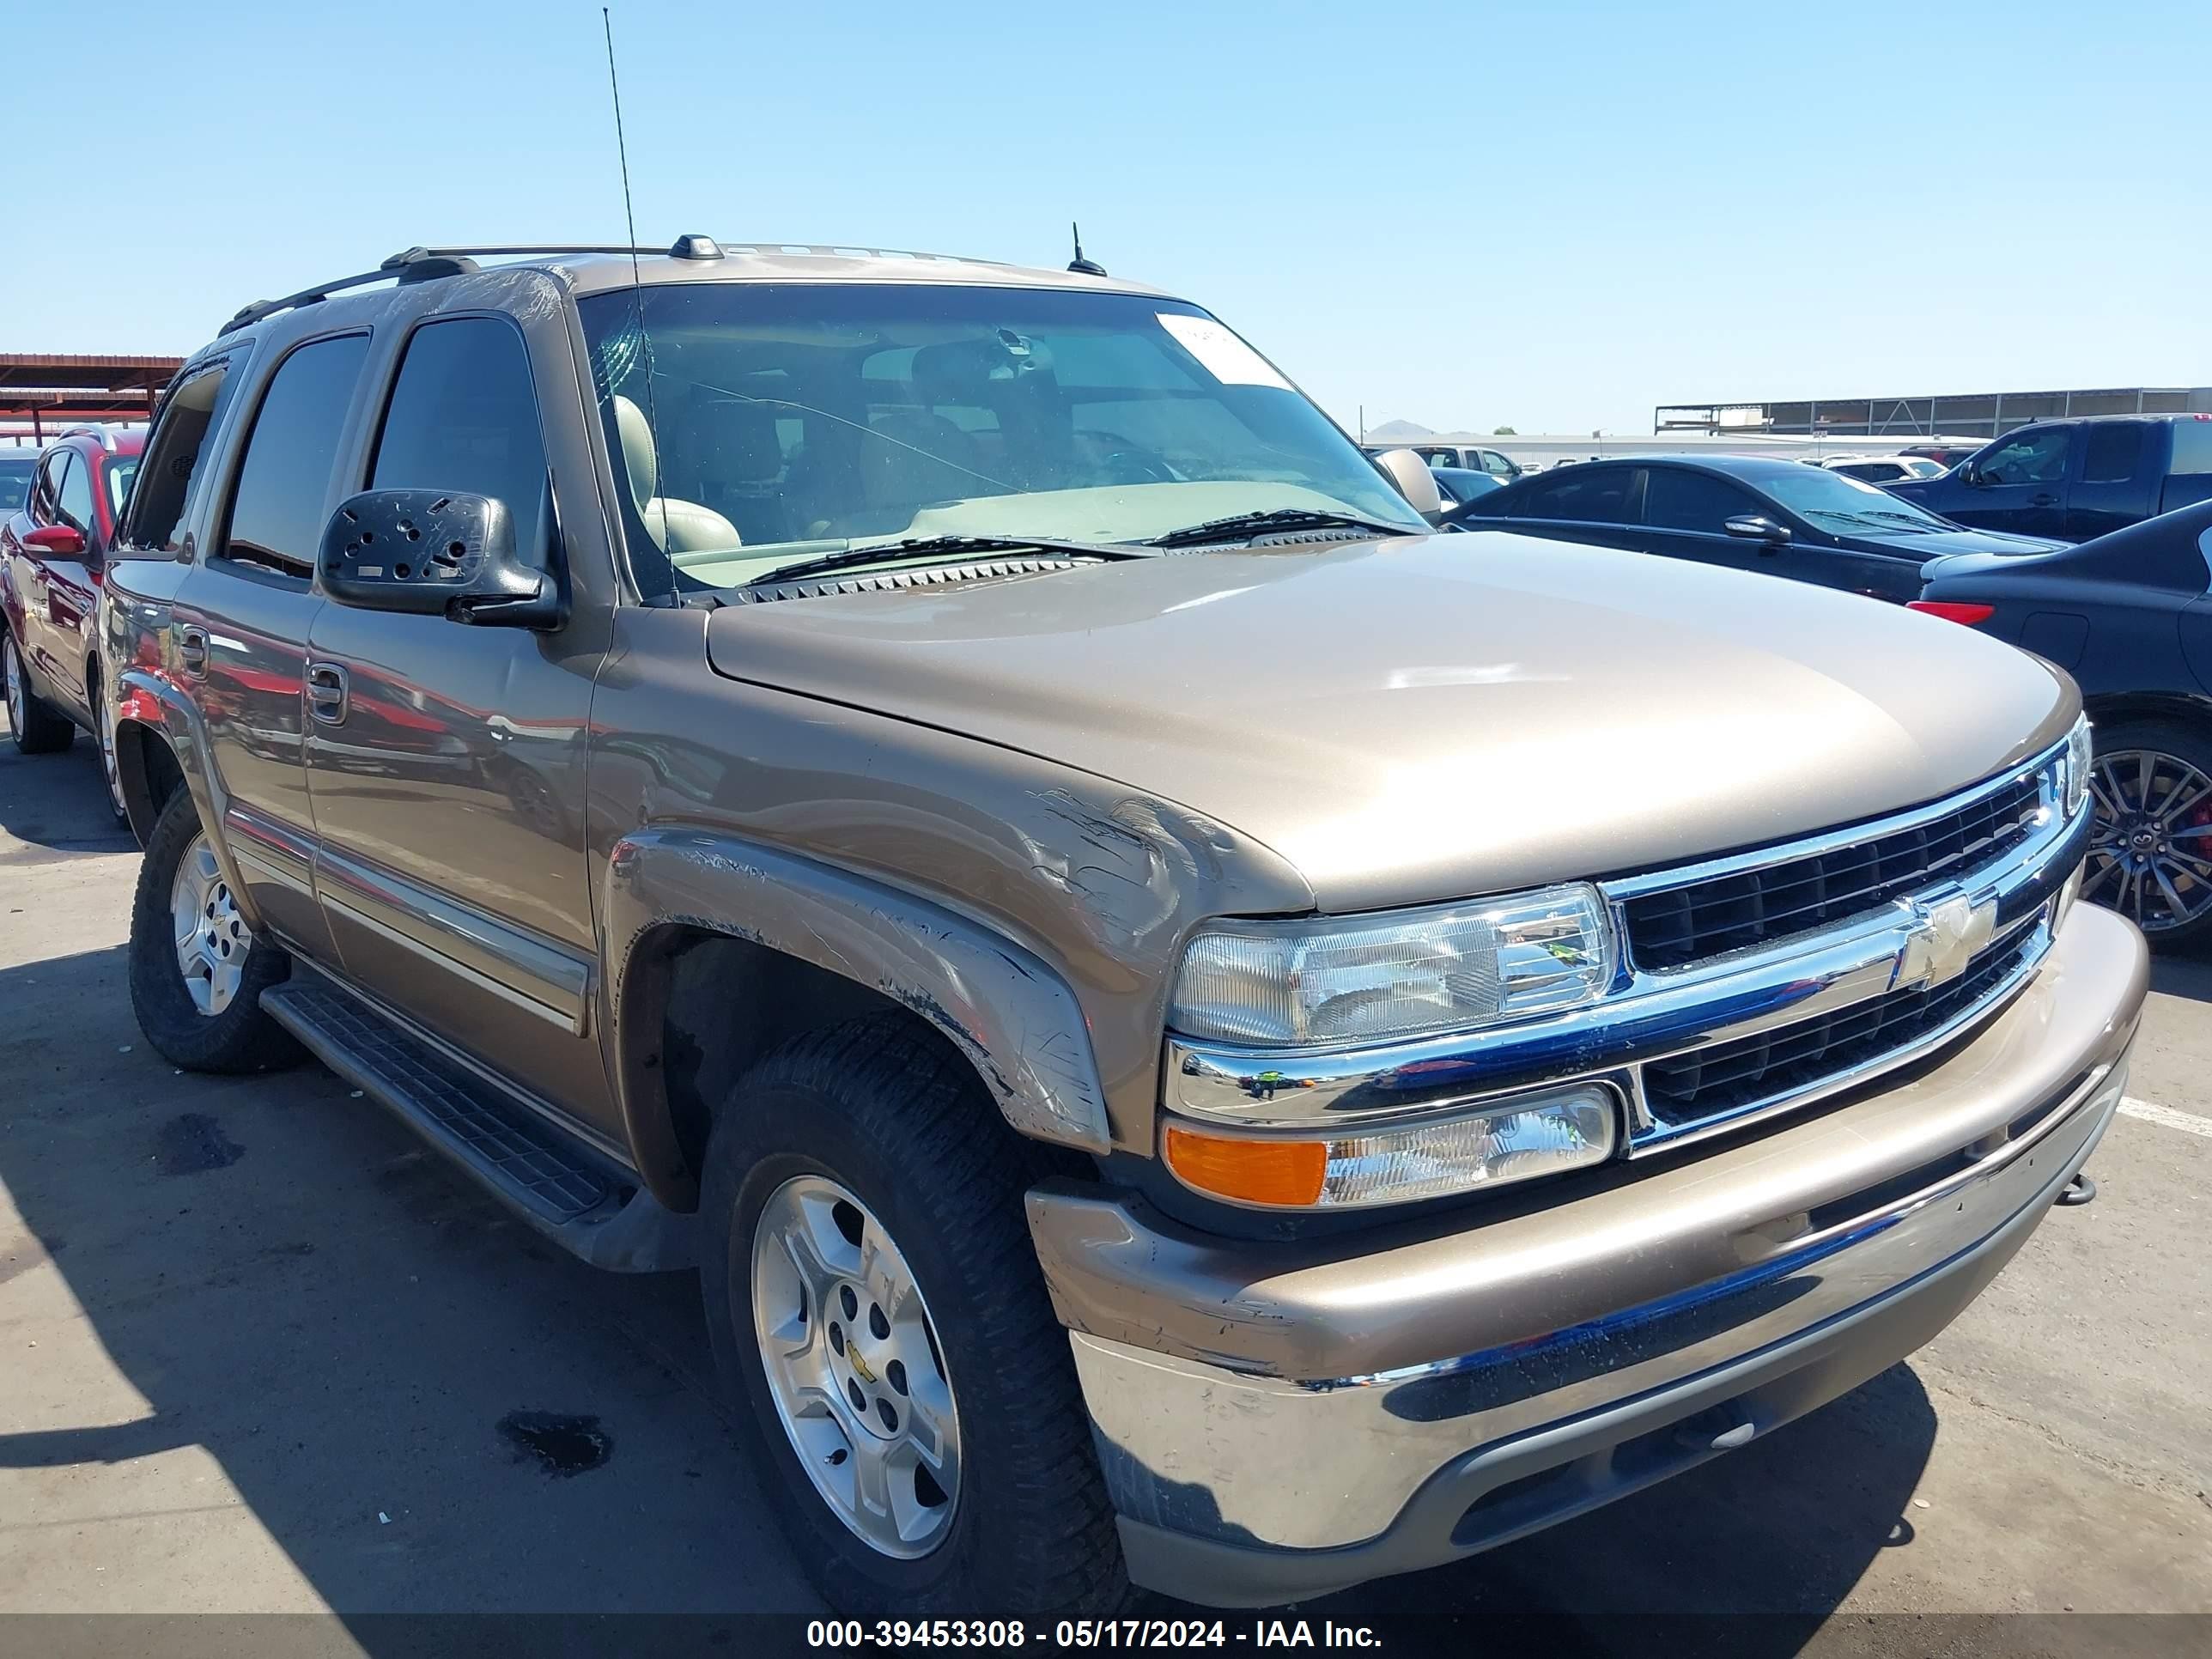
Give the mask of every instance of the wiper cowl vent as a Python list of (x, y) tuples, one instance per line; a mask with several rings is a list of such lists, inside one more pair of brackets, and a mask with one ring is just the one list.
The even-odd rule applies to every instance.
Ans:
[(742, 605), (776, 603), (787, 600), (869, 592), (899, 591), (1072, 568), (1095, 561), (1064, 556), (999, 558), (947, 565), (911, 567), (862, 574), (799, 578), (723, 590), (720, 596), (729, 605)]

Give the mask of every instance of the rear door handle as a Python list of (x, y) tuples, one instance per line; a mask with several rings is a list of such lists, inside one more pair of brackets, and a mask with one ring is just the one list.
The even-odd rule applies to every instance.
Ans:
[(195, 677), (204, 675), (208, 662), (208, 636), (204, 629), (197, 626), (186, 626), (180, 629), (178, 637), (179, 661), (185, 672)]
[(2057, 495), (2049, 493), (2039, 493), (2032, 498), (2032, 504), (2039, 507), (2045, 507), (2057, 504), (2059, 498)]
[(311, 716), (319, 722), (329, 725), (341, 724), (346, 717), (348, 700), (348, 676), (343, 667), (331, 663), (310, 662), (306, 669), (306, 690)]

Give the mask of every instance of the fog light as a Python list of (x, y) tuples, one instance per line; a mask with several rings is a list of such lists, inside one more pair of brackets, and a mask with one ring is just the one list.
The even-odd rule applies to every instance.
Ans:
[(1171, 1121), (1164, 1136), (1167, 1164), (1180, 1180), (1195, 1189), (1241, 1205), (1312, 1209), (1408, 1202), (1546, 1176), (1603, 1162), (1613, 1154), (1617, 1135), (1616, 1098), (1603, 1086), (1580, 1085), (1497, 1103), (1482, 1109), (1408, 1125), (1320, 1138), (1224, 1134)]

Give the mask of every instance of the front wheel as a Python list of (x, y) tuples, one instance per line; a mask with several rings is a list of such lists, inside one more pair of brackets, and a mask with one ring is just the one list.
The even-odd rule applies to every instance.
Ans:
[(149, 1043), (173, 1064), (191, 1071), (246, 1073), (272, 1069), (301, 1057), (297, 1044), (259, 1006), (260, 992), (287, 976), (289, 959), (273, 943), (255, 937), (228, 884), (188, 790), (179, 787), (170, 795), (145, 848), (134, 901), (130, 945), (129, 983), (133, 1010)]
[(1023, 1193), (1036, 1170), (959, 1057), (890, 1017), (866, 1018), (799, 1039), (763, 1062), (732, 1091), (711, 1133), (702, 1201), (711, 1234), (702, 1271), (708, 1325), (748, 1455), (810, 1579), (835, 1610), (856, 1618), (1113, 1610), (1129, 1592), (1066, 1336), (1051, 1310), (1024, 1218)]
[(2179, 943), (2212, 931), (2212, 737), (2187, 724), (2162, 721), (2125, 722), (2095, 731), (2095, 753), (2090, 781), (2096, 819), (2081, 896), (2130, 916), (2154, 944)]

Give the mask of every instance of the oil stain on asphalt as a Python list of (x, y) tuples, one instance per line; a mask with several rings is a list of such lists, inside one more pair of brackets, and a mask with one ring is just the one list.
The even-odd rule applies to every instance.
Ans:
[(188, 1112), (164, 1123), (159, 1133), (157, 1158), (163, 1176), (178, 1176), (200, 1173), (228, 1166), (242, 1157), (245, 1148), (230, 1140), (214, 1117)]
[(501, 1419), (497, 1426), (501, 1434), (516, 1448), (520, 1455), (534, 1459), (548, 1475), (572, 1476), (602, 1466), (611, 1454), (611, 1439), (600, 1427), (597, 1416), (574, 1416), (518, 1410)]

